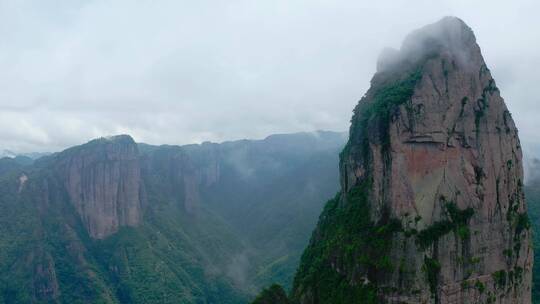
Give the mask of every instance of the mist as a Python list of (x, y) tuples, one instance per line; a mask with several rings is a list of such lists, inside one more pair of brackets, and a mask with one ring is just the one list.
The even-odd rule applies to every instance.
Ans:
[(386, 47), (398, 48), (407, 32), (448, 15), (459, 16), (474, 30), (486, 61), (518, 126), (526, 155), (540, 155), (538, 95), (533, 88), (540, 79), (533, 68), (540, 63), (540, 36), (535, 31), (540, 28), (540, 20), (534, 16), (540, 7), (537, 1), (389, 1), (368, 2), (352, 1), (270, 1), (266, 2), (232, 1), (161, 1), (158, 6), (153, 2), (57, 1), (53, 4), (31, 1), (0, 1), (0, 124), (0, 148), (21, 152), (57, 151), (93, 138), (112, 134), (129, 133), (138, 141), (153, 144), (181, 144), (265, 137), (269, 134), (319, 130), (344, 131), (348, 129), (352, 109), (367, 89), (380, 52)]

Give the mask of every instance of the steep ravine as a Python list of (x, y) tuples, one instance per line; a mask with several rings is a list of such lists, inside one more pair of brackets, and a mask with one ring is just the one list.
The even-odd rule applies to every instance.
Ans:
[(381, 57), (370, 88), (354, 110), (348, 143), (340, 156), (341, 191), (326, 205), (297, 271), (290, 301), (296, 303), (531, 303), (531, 275), (533, 259), (530, 228), (523, 189), (522, 153), (516, 127), (484, 60), (472, 30), (459, 18), (447, 17), (437, 22), (415, 31), (407, 37), (399, 51), (386, 50)]

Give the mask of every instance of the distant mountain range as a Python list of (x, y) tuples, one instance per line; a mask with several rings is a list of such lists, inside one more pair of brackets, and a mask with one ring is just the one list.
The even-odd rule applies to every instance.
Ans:
[(287, 286), (292, 285), (292, 276), (325, 201), (333, 196), (338, 187), (338, 155), (347, 139), (346, 133), (314, 132), (270, 136), (263, 140), (249, 140), (181, 146), (154, 146), (135, 142), (127, 135), (96, 139), (85, 144), (34, 159), (27, 155), (0, 159), (0, 303), (246, 303), (263, 286), (275, 281)]
[(35, 160), (41, 157), (46, 156), (52, 154), (48, 152), (39, 152), (21, 153), (17, 153), (10, 150), (5, 149), (0, 151), (0, 158), (12, 158), (21, 157), (28, 158), (32, 160)]

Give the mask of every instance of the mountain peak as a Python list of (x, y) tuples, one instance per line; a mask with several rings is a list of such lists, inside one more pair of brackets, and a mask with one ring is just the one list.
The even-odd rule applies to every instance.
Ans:
[(402, 47), (403, 50), (415, 50), (420, 51), (420, 48), (429, 49), (429, 45), (438, 42), (441, 46), (450, 47), (448, 48), (459, 46), (469, 46), (477, 41), (471, 28), (462, 20), (456, 17), (445, 17), (434, 23), (427, 25), (412, 32), (405, 38)]
[(125, 144), (129, 145), (133, 144), (134, 146), (135, 142), (134, 140), (130, 135), (124, 134), (121, 134), (117, 135), (113, 135), (109, 136), (101, 137), (91, 140), (86, 144), (88, 144), (95, 143), (93, 144), (100, 143), (104, 143), (121, 144)]
[(133, 143), (135, 142), (131, 136), (127, 134), (121, 134), (117, 135), (113, 135), (105, 137), (103, 138), (109, 141), (118, 142), (126, 142)]
[(396, 67), (415, 65), (429, 58), (440, 56), (452, 57), (462, 65), (467, 65), (481, 58), (480, 49), (476, 42), (476, 38), (471, 28), (463, 21), (456, 17), (445, 17), (434, 23), (427, 25), (412, 32), (405, 38), (399, 51), (392, 49), (386, 49), (382, 51), (377, 63), (378, 71), (386, 71)]
[(338, 297), (342, 303), (356, 303), (359, 299), (368, 298), (374, 303), (464, 303), (469, 302), (530, 303), (532, 254), (529, 242), (531, 238), (523, 189), (522, 153), (516, 126), (484, 61), (472, 30), (459, 18), (448, 17), (410, 33), (399, 50), (387, 50), (383, 52), (369, 90), (355, 108), (348, 142), (340, 157), (341, 191), (325, 208), (298, 270), (292, 296), (301, 303), (328, 303)]

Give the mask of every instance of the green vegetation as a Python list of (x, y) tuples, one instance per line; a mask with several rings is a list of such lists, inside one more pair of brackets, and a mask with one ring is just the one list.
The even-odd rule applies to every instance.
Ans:
[(486, 112), (489, 106), (489, 96), (498, 91), (498, 88), (497, 88), (493, 79), (490, 79), (488, 85), (483, 89), (481, 97), (477, 100), (478, 109), (475, 109), (475, 122), (477, 137), (480, 128), (479, 127), (481, 120), (486, 114)]
[[(379, 134), (383, 146), (383, 150), (387, 150), (390, 144), (389, 140), (389, 130), (390, 120), (397, 107), (409, 101), (412, 96), (415, 87), (422, 76), (422, 70), (419, 68), (408, 74), (403, 78), (386, 83), (377, 88), (372, 95), (372, 100), (360, 104), (354, 109), (353, 123), (351, 129), (351, 138), (357, 138), (359, 135), (362, 140), (360, 144), (366, 163), (368, 159), (368, 152), (369, 144), (366, 142), (368, 137), (366, 132), (375, 131)], [(342, 155), (348, 154), (349, 144), (348, 144)], [(374, 130), (372, 126), (378, 126)]]
[[(247, 302), (247, 297), (231, 285), (224, 277), (210, 274), (221, 270), (228, 260), (240, 246), (226, 227), (217, 227), (210, 215), (201, 214), (195, 222), (173, 208), (166, 208), (166, 214), (151, 215), (142, 226), (135, 228), (124, 228), (114, 235), (95, 244), (94, 251), (98, 261), (108, 269), (115, 269), (111, 274), (114, 289), (121, 303), (192, 303), (205, 302), (236, 303), (242, 300)], [(200, 226), (209, 225), (205, 231)]]
[(376, 117), (387, 123), (395, 107), (405, 103), (411, 98), (417, 83), (422, 77), (422, 69), (417, 69), (405, 77), (404, 79), (396, 81), (375, 91), (371, 107), (365, 110), (364, 115), (368, 116), (368, 120)]
[(274, 284), (268, 288), (264, 289), (255, 299), (251, 304), (288, 304), (290, 303), (287, 296), (285, 292), (281, 286), (277, 284)]
[[(362, 183), (343, 196), (339, 194), (333, 200), (329, 201), (319, 219), (318, 226), (312, 237), (310, 244), (302, 256), (301, 262), (294, 281), (293, 298), (299, 294), (310, 294), (321, 303), (349, 303), (362, 299), (363, 303), (378, 303), (377, 293), (381, 287), (377, 285), (378, 276), (400, 266), (392, 263), (389, 253), (393, 245), (392, 241), (396, 233), (404, 232), (400, 221), (389, 217), (389, 212), (384, 210), (380, 221), (375, 223), (371, 219), (369, 197), (372, 181), (366, 177)], [(360, 139), (361, 143), (356, 143), (364, 157), (365, 166), (369, 169), (369, 148), (367, 132), (376, 131), (383, 146), (383, 153), (390, 147), (389, 128), (391, 117), (398, 107), (410, 100), (417, 82), (422, 78), (422, 72), (419, 68), (398, 79), (388, 80), (373, 91), (371, 100), (360, 104), (355, 110), (350, 136), (352, 140)], [(351, 273), (336, 270), (337, 267), (366, 274), (366, 283), (359, 278), (357, 282), (351, 281)], [(342, 160), (350, 155), (352, 147), (350, 141), (339, 156)]]
[(485, 292), (486, 286), (485, 288), (485, 284), (478, 280), (475, 283), (474, 287), (478, 290), (481, 294)]
[(505, 287), (506, 286), (507, 278), (507, 274), (505, 270), (500, 270), (493, 273), (492, 276), (494, 280), (495, 286), (496, 288), (501, 289)]
[[(522, 244), (522, 232), (527, 231), (531, 228), (531, 223), (527, 212), (521, 211), (523, 203), (520, 193), (514, 196), (509, 199), (509, 204), (508, 209), (506, 214), (506, 218), (511, 225), (514, 230), (513, 239), (514, 246), (513, 247), (513, 252), (518, 259), (521, 251), (522, 246), (527, 246), (530, 244)], [(523, 187), (521, 181), (518, 181), (519, 192), (521, 192)], [(529, 208), (531, 208), (531, 203), (529, 203)]]
[[(103, 240), (91, 240), (68, 198), (63, 182), (54, 166), (54, 156), (27, 167), (7, 159), (0, 160), (0, 303), (225, 303), (248, 303), (259, 288), (275, 280), (288, 290), (292, 284), (292, 277), (324, 203), (320, 197), (330, 197), (338, 188), (337, 153), (345, 140), (341, 134), (320, 134), (316, 136), (305, 135), (282, 135), (267, 141), (245, 141), (216, 145), (196, 145), (185, 147), (142, 147), (141, 165), (146, 197), (143, 222), (136, 227), (125, 227)], [(201, 181), (200, 200), (195, 213), (188, 213), (184, 207), (184, 173), (193, 168), (192, 176), (199, 179), (199, 172), (213, 171), (204, 166), (219, 163), (219, 180), (210, 186)], [(102, 156), (100, 145), (110, 143), (101, 139), (65, 151), (68, 157), (90, 147), (87, 152)], [(30, 177), (20, 195), (18, 178), (23, 171)], [(245, 167), (253, 171), (246, 177)], [(221, 159), (213, 158), (217, 153)]]
[(426, 256), (424, 258), (424, 264), (422, 268), (426, 275), (432, 297), (437, 297), (438, 275), (439, 277), (440, 269), (441, 267), (439, 262), (434, 258), (430, 258)]
[[(474, 215), (474, 210), (470, 207), (463, 210), (459, 209), (454, 202), (447, 202), (442, 196), (440, 201), (444, 202), (444, 205), (448, 219), (436, 221), (431, 225), (416, 233), (416, 242), (420, 248), (426, 250), (438, 241), (443, 236), (453, 231), (457, 236), (463, 240), (470, 238), (470, 232), (468, 226), (468, 221)], [(426, 276), (426, 279), (430, 287), (431, 296), (435, 298), (435, 302), (437, 302), (438, 293), (437, 290), (440, 267), (439, 261), (434, 257), (425, 256), (422, 269)], [(473, 263), (475, 261), (467, 261)]]
[[(534, 253), (534, 257), (535, 261), (533, 265), (533, 284), (532, 293), (533, 303), (540, 303), (540, 263), (536, 261), (540, 261), (540, 178), (535, 178), (537, 179), (530, 180), (524, 188), (528, 209), (528, 214), (530, 217), (531, 226), (534, 231), (533, 235)], [(523, 269), (518, 268), (508, 272), (509, 281), (512, 283), (516, 281), (522, 280), (523, 274)]]
[[(25, 186), (26, 191), (19, 196), (15, 182), (17, 175), (8, 175), (0, 178), (0, 235), (0, 303), (18, 303), (49, 302), (49, 297), (56, 294), (60, 303), (109, 303), (115, 301), (107, 287), (107, 281), (100, 276), (104, 272), (86, 251), (76, 251), (86, 239), (83, 234), (78, 240), (75, 236), (81, 229), (77, 219), (73, 217), (73, 211), (61, 197), (60, 193), (54, 190), (56, 186), (52, 180), (48, 185), (50, 202), (49, 208), (45, 210), (36, 208), (37, 203), (43, 204), (43, 190), (42, 185), (33, 181), (41, 176), (29, 173), (30, 179)], [(54, 273), (55, 281), (50, 277), (50, 272)]]
[[(398, 265), (393, 265), (388, 255), (392, 246), (392, 240), (395, 234), (403, 230), (400, 221), (384, 216), (380, 222), (375, 223), (370, 220), (370, 204), (368, 200), (372, 180), (367, 179), (347, 194), (342, 203), (340, 193), (332, 200), (328, 202), (320, 218), (318, 227), (314, 233), (310, 244), (304, 252), (294, 283), (294, 291), (306, 294), (313, 293), (321, 303), (349, 303), (363, 299), (364, 303), (378, 303), (377, 294), (377, 275), (393, 269)], [(359, 282), (351, 282), (350, 272), (357, 268), (367, 275), (370, 283)], [(344, 272), (338, 272), (335, 267), (348, 270)]]
[[(0, 193), (0, 206), (4, 212), (0, 213), (0, 303), (49, 303), (54, 296), (59, 303), (235, 303), (248, 301), (248, 297), (221, 276), (210, 275), (211, 266), (216, 267), (226, 264), (236, 248), (240, 248), (226, 228), (217, 226), (214, 220), (204, 213), (195, 221), (183, 217), (181, 211), (168, 208), (161, 215), (149, 214), (144, 224), (136, 228), (125, 228), (105, 240), (92, 240), (88, 236), (71, 204), (62, 195), (62, 188), (50, 180), (46, 189), (41, 187), (43, 176), (33, 174), (25, 186), (26, 190), (21, 196), (11, 195), (17, 188)], [(40, 200), (46, 194), (50, 199), (50, 209), (35, 209), (45, 202)], [(201, 232), (208, 233), (206, 238), (201, 238)], [(8, 184), (0, 182), (0, 188)], [(203, 231), (198, 225), (206, 227)]]
[(436, 241), (445, 235), (451, 232), (454, 227), (452, 223), (448, 220), (441, 221), (437, 221), (432, 224), (426, 228), (420, 231), (417, 235), (417, 242), (421, 248), (427, 249), (429, 247)]
[(453, 202), (449, 202), (444, 205), (446, 209), (449, 219), (445, 219), (440, 221), (436, 221), (432, 224), (419, 232), (418, 232), (416, 241), (421, 248), (426, 249), (436, 242), (439, 239), (443, 236), (453, 231), (462, 239), (467, 239), (470, 235), (468, 224), (469, 219), (474, 215), (474, 210), (470, 207), (461, 211)]
[(524, 230), (528, 230), (530, 227), (530, 222), (527, 213), (520, 213), (518, 214), (517, 215), (515, 225), (515, 231), (516, 235), (520, 235)]
[(508, 124), (512, 117), (511, 113), (507, 110), (506, 109), (503, 113), (503, 119), (505, 127), (505, 131), (508, 135), (509, 134), (511, 130), (509, 124)]
[(521, 284), (523, 280), (523, 268), (517, 266), (508, 272), (508, 280), (510, 284), (517, 285)]

